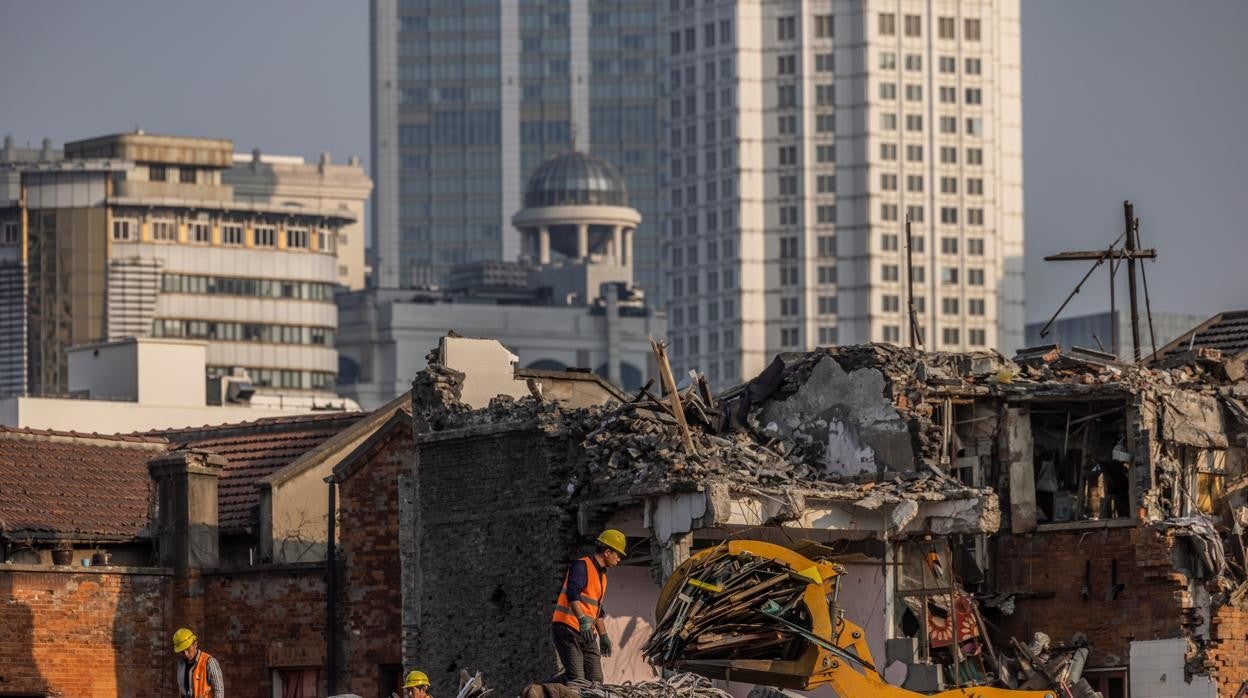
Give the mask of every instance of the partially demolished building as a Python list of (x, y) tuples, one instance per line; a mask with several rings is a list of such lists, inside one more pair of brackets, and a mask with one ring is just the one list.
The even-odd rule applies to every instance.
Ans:
[(876, 656), (884, 658), (884, 638), (915, 638), (912, 653), (889, 646), (891, 663), (937, 665), (956, 643), (964, 657), (982, 653), (985, 660), (926, 673), (931, 686), (976, 681), (1007, 653), (1043, 660), (1049, 651), (1084, 647), (1074, 668), (1106, 696), (1236, 695), (1248, 679), (1248, 591), (1241, 531), (1248, 518), (1244, 496), (1248, 389), (1241, 362), (1210, 353), (1170, 359), (1166, 367), (1126, 365), (1098, 353), (1045, 346), (1008, 360), (995, 353), (927, 354), (886, 345), (864, 345), (782, 355), (753, 382), (716, 396), (695, 373), (676, 399), (643, 389), (623, 404), (570, 409), (540, 397), (501, 398), (476, 411), (457, 402), (464, 375), (433, 364), (413, 384), (413, 458), (399, 485), (403, 660), (454, 671), (466, 667), (482, 669), (506, 692), (554, 672), (548, 643), (549, 604), (579, 543), (605, 525), (622, 528), (643, 551), (613, 577), (622, 579), (610, 625), (629, 657), (646, 641), (658, 586), (644, 575), (653, 570), (661, 582), (693, 550), (733, 537), (813, 541), (838, 550), (854, 581), (848, 607), (867, 629)]

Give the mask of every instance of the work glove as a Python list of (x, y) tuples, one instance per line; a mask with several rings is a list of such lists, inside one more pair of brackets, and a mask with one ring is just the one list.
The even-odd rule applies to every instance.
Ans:
[(599, 643), (600, 655), (603, 657), (611, 657), (613, 649), (610, 637), (605, 632), (599, 635)]
[(594, 642), (594, 621), (587, 616), (580, 616), (578, 620), (579, 622), (580, 634), (584, 643), (588, 644)]

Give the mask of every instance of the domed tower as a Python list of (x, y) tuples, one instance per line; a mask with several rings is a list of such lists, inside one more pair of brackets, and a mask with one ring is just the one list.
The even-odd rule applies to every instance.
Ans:
[(537, 168), (527, 182), (524, 201), (525, 208), (513, 216), (512, 223), (521, 234), (522, 255), (542, 266), (576, 264), (615, 267), (624, 272), (622, 280), (631, 284), (633, 234), (641, 219), (640, 212), (628, 206), (627, 185), (614, 167), (600, 158), (575, 150), (550, 159)]

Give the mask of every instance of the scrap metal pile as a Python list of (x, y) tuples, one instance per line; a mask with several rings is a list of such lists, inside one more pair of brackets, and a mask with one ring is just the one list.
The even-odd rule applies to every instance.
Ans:
[(569, 682), (568, 687), (579, 693), (582, 698), (732, 698), (731, 694), (724, 690), (714, 687), (709, 679), (692, 673), (677, 673), (663, 679), (622, 684), (599, 684), (581, 680)]
[(785, 562), (743, 554), (710, 558), (688, 570), (686, 584), (658, 622), (642, 652), (652, 664), (669, 667), (678, 663), (691, 666), (699, 660), (764, 659), (793, 661), (811, 641), (823, 642), (811, 634), (808, 612), (801, 599), (815, 578), (792, 570)]

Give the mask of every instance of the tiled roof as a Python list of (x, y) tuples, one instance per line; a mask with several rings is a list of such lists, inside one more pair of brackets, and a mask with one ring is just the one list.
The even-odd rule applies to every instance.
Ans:
[(147, 462), (164, 452), (168, 445), (164, 439), (133, 436), (107, 436), (0, 427), (0, 528), (6, 537), (22, 537), (113, 540), (128, 540), (147, 536), (151, 490)]
[(1175, 339), (1157, 352), (1157, 358), (1163, 358), (1173, 353), (1181, 352), (1190, 348), (1212, 348), (1221, 351), (1224, 356), (1233, 357), (1248, 352), (1248, 309), (1220, 313)]
[(259, 502), (258, 481), (286, 466), (366, 415), (362, 412), (342, 413), (336, 413), (264, 419), (239, 424), (150, 432), (168, 439), (172, 448), (190, 448), (212, 452), (225, 457), (228, 461), (218, 485), (218, 515), (220, 530), (225, 533), (240, 532), (257, 524), (257, 509)]

